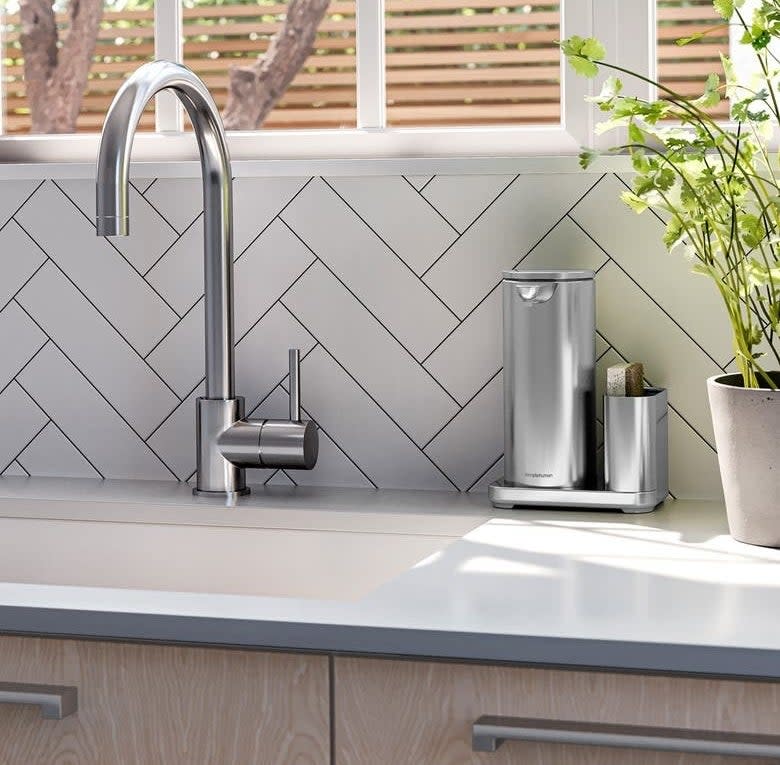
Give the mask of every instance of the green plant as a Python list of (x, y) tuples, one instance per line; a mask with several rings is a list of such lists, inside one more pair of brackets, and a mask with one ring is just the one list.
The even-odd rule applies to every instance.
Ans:
[[(733, 330), (734, 351), (744, 386), (778, 388), (763, 359), (780, 369), (780, 158), (770, 145), (780, 122), (780, 60), (770, 45), (780, 38), (780, 0), (763, 0), (749, 19), (740, 11), (745, 0), (714, 0), (714, 7), (727, 24), (742, 27), (741, 43), (751, 49), (757, 62), (756, 75), (740, 76), (728, 56), (721, 56), (724, 78), (714, 73), (708, 76), (701, 97), (685, 98), (668, 87), (606, 61), (606, 51), (597, 39), (573, 36), (560, 45), (574, 71), (593, 79), (602, 68), (655, 85), (661, 98), (651, 101), (623, 94), (623, 83), (615, 74), (607, 78), (599, 95), (589, 99), (608, 115), (596, 133), (623, 127), (628, 141), (608, 152), (629, 154), (636, 174), (632, 189), (621, 196), (639, 214), (652, 207), (667, 221), (664, 242), (670, 252), (681, 250), (694, 262), (693, 272), (710, 276), (723, 298)], [(720, 125), (707, 112), (723, 98), (730, 99), (733, 126)], [(579, 159), (586, 168), (600, 155), (594, 149), (584, 149)], [(705, 30), (677, 44), (696, 42), (712, 30)]]

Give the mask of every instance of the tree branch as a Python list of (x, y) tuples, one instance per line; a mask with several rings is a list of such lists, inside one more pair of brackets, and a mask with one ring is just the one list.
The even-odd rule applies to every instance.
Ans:
[(242, 130), (258, 128), (283, 95), (311, 53), (316, 37), (317, 30), (330, 4), (330, 0), (289, 0), (283, 28), (274, 36), (265, 55), (249, 66), (235, 66), (230, 69), (228, 101), (223, 114), (223, 120), (227, 130)]
[(20, 0), (20, 18), (21, 24), (20, 41), (24, 58), (24, 75), (27, 94), (33, 113), (33, 122), (35, 117), (35, 111), (33, 104), (44, 102), (49, 78), (57, 65), (58, 57), (57, 43), (58, 39), (54, 10), (50, 0)]
[(55, 100), (60, 117), (59, 124), (62, 129), (56, 132), (70, 132), (75, 129), (76, 121), (80, 112), (82, 96), (86, 88), (103, 12), (103, 0), (69, 0), (69, 32), (61, 47), (58, 65), (51, 82), (51, 95)]
[(22, 30), (20, 39), (24, 61), (26, 91), (32, 119), (31, 132), (36, 133), (74, 132), (93, 56), (103, 8), (103, 0), (71, 0), (68, 7), (69, 29), (61, 47), (57, 49), (59, 40), (52, 0), (20, 0), (20, 11)]

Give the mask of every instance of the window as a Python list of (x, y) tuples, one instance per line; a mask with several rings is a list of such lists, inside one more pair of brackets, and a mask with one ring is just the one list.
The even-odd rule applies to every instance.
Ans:
[[(678, 47), (674, 40), (718, 23), (709, 0), (364, 0), (331, 0), (308, 30), (313, 44), (303, 52), (276, 100), (263, 115), (260, 133), (251, 119), (228, 122), (233, 159), (282, 158), (341, 158), (554, 155), (576, 155), (580, 145), (595, 142), (593, 128), (599, 117), (584, 99), (594, 86), (562, 68), (555, 40), (574, 34), (597, 37), (605, 42), (611, 62), (651, 75), (657, 71), (661, 80), (688, 96), (700, 92), (705, 75), (719, 67), (718, 52), (729, 48), (729, 35), (724, 25), (690, 46)], [(183, 61), (204, 79), (222, 110), (230, 105), (232, 67), (252, 67), (269, 50), (274, 36), (285, 24), (288, 0), (78, 0), (81, 8), (104, 2), (83, 96), (71, 126), (56, 124), (56, 131), (76, 134), (39, 141), (34, 133), (54, 132), (49, 124), (34, 122), (35, 110), (26, 80), (19, 14), (28, 0), (0, 0), (2, 116), (0, 161), (93, 161), (102, 116), (120, 81), (144, 61), (157, 57)], [(170, 93), (149, 108), (142, 128), (165, 134), (165, 138), (138, 136), (136, 154), (152, 159), (193, 157), (195, 149), (190, 135), (183, 135), (183, 111)], [(53, 0), (60, 53), (69, 34), (70, 0)], [(727, 108), (722, 104), (717, 116), (726, 117)]]
[(560, 60), (556, 42), (560, 37), (559, 5), (541, 0), (514, 2), (466, 3), (460, 2), (436, 3), (425, 0), (403, 0), (388, 4), (385, 20), (387, 101), (388, 124), (402, 126), (539, 124), (560, 122)]
[[(282, 98), (263, 123), (265, 129), (354, 128), (357, 124), (356, 75), (355, 0), (334, 1), (318, 26), (313, 50)], [(198, 73), (210, 89), (220, 109), (226, 105), (231, 65), (250, 65), (268, 50), (271, 39), (283, 26), (285, 3), (232, 0), (185, 0), (183, 11), (183, 51), (184, 63)]]
[[(0, 65), (0, 86), (3, 98), (4, 114), (0, 120), (2, 132), (13, 135), (20, 134), (82, 131), (87, 132), (99, 131), (107, 108), (123, 77), (141, 64), (154, 59), (155, 41), (153, 0), (125, 3), (118, 0), (105, 0), (94, 42), (94, 53), (90, 61), (84, 61), (84, 71), (87, 81), (83, 96), (77, 85), (62, 98), (69, 100), (81, 99), (75, 114), (75, 124), (63, 127), (48, 119), (53, 92), (43, 89), (33, 93), (28, 87), (29, 74), (25, 73), (22, 39), (20, 0), (6, 0), (4, 8), (0, 4), (0, 42), (2, 57)], [(39, 23), (37, 35), (29, 45), (41, 52), (50, 45), (61, 46), (71, 31), (69, 0), (57, 0), (53, 4), (53, 26), (47, 29), (45, 23)], [(154, 130), (154, 105), (150, 105), (141, 122), (141, 129)], [(42, 60), (33, 79), (45, 79)], [(38, 111), (37, 120), (33, 121), (34, 111)]]
[[(730, 48), (729, 28), (714, 9), (712, 0), (657, 0), (657, 33), (658, 81), (676, 92), (687, 97), (694, 97), (701, 95), (704, 81), (709, 73), (722, 73), (720, 54), (728, 55)], [(711, 111), (714, 116), (724, 119), (728, 118), (729, 107), (727, 102), (723, 101)], [(677, 44), (677, 40), (707, 31), (705, 35), (699, 39), (683, 46)]]

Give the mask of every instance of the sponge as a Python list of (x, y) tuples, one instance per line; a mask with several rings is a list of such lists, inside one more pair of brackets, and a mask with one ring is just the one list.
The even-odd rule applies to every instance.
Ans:
[(606, 392), (608, 396), (636, 397), (644, 395), (643, 366), (641, 363), (618, 364), (607, 369), (607, 381)]

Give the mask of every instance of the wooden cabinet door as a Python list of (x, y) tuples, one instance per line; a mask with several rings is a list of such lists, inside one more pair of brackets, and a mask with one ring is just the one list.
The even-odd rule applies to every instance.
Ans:
[(0, 704), (0, 764), (5, 765), (324, 765), (329, 761), (330, 735), (327, 657), (221, 649), (0, 636), (0, 682), (77, 686), (78, 713), (60, 720), (43, 720), (37, 707)]
[(482, 714), (689, 728), (747, 733), (780, 734), (780, 684), (574, 671), (348, 658), (335, 658), (335, 756), (334, 765), (766, 765), (767, 759), (709, 756), (583, 746), (506, 742), (494, 753), (472, 753), (471, 726)]

